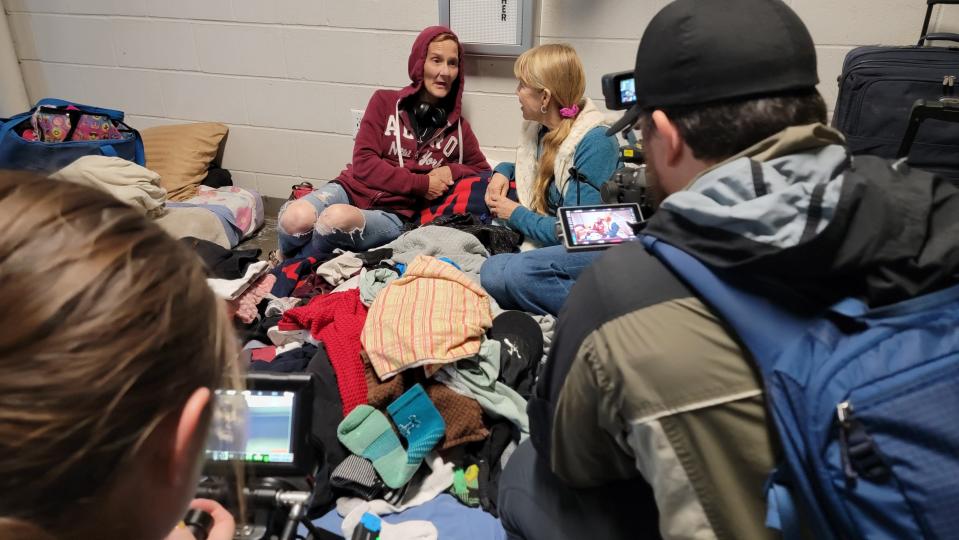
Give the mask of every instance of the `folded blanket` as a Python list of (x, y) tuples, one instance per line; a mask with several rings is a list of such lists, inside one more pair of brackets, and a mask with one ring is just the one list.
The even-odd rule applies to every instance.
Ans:
[(230, 249), (235, 246), (227, 234), (223, 223), (217, 215), (202, 207), (194, 207), (192, 208), (168, 208), (165, 215), (156, 218), (155, 222), (163, 228), (167, 233), (176, 238), (194, 237), (214, 243), (226, 249)]
[(96, 155), (88, 155), (80, 158), (50, 176), (52, 178), (90, 186), (109, 193), (121, 201), (142, 211), (151, 218), (159, 217), (165, 214), (164, 205), (167, 193), (160, 185), (160, 175), (135, 163), (121, 158)]
[(212, 214), (218, 218), (229, 242), (229, 245), (234, 247), (240, 243), (242, 239), (242, 232), (234, 223), (234, 216), (231, 210), (225, 206), (215, 205), (200, 205), (188, 203), (167, 202), (166, 207), (168, 210), (191, 209), (204, 211)]
[(179, 206), (205, 206), (218, 207), (213, 211), (220, 212), (224, 209), (228, 212), (224, 215), (239, 232), (241, 240), (255, 232), (264, 222), (264, 211), (262, 198), (257, 192), (234, 186), (215, 188), (201, 185), (197, 189), (197, 193), (194, 197), (175, 204)]

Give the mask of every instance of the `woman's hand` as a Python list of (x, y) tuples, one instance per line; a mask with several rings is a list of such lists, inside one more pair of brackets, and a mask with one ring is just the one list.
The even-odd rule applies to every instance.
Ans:
[(497, 195), (502, 197), (506, 197), (509, 187), (509, 179), (500, 173), (494, 173), (491, 177), (484, 196), (484, 199), (488, 207), (492, 207), (492, 196)]
[[(232, 540), (235, 533), (235, 522), (233, 517), (224, 507), (214, 500), (206, 499), (194, 499), (190, 504), (190, 509), (198, 509), (209, 513), (213, 518), (214, 522), (207, 538), (209, 540)], [(195, 538), (187, 528), (179, 524), (166, 538), (166, 540), (195, 540)]]
[(426, 197), (429, 200), (433, 200), (439, 197), (445, 193), (453, 183), (452, 173), (448, 165), (431, 170), (428, 174), (429, 180), (429, 188)]
[(491, 211), (495, 217), (505, 220), (508, 220), (517, 207), (521, 206), (519, 203), (503, 195), (494, 194), (489, 197), (490, 201), (488, 205)]

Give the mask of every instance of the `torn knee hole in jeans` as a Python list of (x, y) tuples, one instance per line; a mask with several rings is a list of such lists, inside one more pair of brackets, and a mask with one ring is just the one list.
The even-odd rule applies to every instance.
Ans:
[(357, 226), (350, 228), (344, 228), (331, 226), (322, 214), (319, 219), (316, 221), (315, 230), (320, 236), (326, 236), (338, 233), (348, 234), (352, 238), (354, 234), (359, 233), (359, 238), (363, 239), (363, 235), (365, 228), (365, 217), (364, 222), (361, 226)]
[(284, 226), (284, 222), (283, 218), (290, 204), (291, 203), (286, 203), (281, 208), (277, 217), (277, 228), (280, 233), (296, 238), (302, 237), (311, 234), (312, 230), (312, 227), (306, 227), (305, 230), (298, 232), (289, 232)]

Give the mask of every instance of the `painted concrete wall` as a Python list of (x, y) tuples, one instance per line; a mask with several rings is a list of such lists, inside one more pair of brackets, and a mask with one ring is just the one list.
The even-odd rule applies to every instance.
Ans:
[[(406, 59), (417, 30), (439, 21), (436, 0), (3, 0), (31, 103), (48, 95), (125, 110), (134, 127), (202, 120), (226, 122), (232, 128), (223, 160), (240, 185), (259, 189), (264, 195), (287, 196), (290, 185), (302, 179), (325, 179), (335, 176), (351, 157), (352, 109), (363, 109), (375, 88), (406, 85)], [(631, 68), (642, 29), (667, 0), (539, 0), (537, 7), (536, 42), (569, 42), (577, 48), (588, 70), (588, 96), (601, 101), (600, 78), (603, 73)], [(912, 44), (917, 38), (926, 6), (922, 0), (787, 0), (809, 27), (817, 46), (822, 92), (831, 108), (836, 98), (836, 80), (845, 54), (855, 46), (866, 44)], [(466, 58), (467, 79), (465, 112), (490, 160), (511, 160), (521, 119), (515, 95), (511, 58)], [(933, 28), (944, 31), (959, 28), (959, 5), (936, 9)]]

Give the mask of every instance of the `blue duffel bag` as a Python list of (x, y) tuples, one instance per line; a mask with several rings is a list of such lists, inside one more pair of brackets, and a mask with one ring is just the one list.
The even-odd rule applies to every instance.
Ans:
[[(0, 120), (0, 169), (23, 170), (51, 173), (64, 167), (80, 157), (88, 155), (101, 155), (119, 157), (141, 165), (145, 164), (144, 147), (140, 133), (123, 122), (124, 113), (120, 111), (89, 106), (58, 99), (47, 98), (39, 101), (30, 111), (19, 114), (7, 120)], [(16, 128), (28, 127), (34, 114), (40, 107), (62, 109), (72, 106), (83, 113), (108, 117), (123, 137), (119, 139), (85, 140), (67, 140), (60, 142), (44, 142), (24, 139)]]

